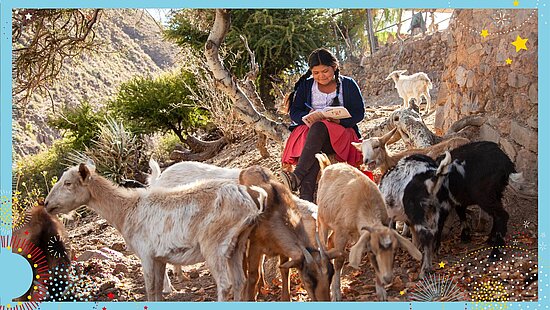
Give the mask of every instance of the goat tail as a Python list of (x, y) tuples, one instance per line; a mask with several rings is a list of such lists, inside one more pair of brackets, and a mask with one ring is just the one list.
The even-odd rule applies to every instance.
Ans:
[(361, 235), (359, 239), (354, 246), (351, 247), (349, 257), (349, 266), (350, 266), (356, 269), (359, 269), (359, 264), (360, 264), (363, 253), (367, 245), (367, 243), (370, 239), (370, 233), (368, 230), (364, 230)]
[(323, 153), (316, 153), (315, 156), (319, 162), (321, 172), (327, 167), (331, 165), (331, 163), (327, 155)]
[(433, 85), (429, 79), (428, 80), (427, 86), (430, 91), (433, 87)]
[(150, 186), (151, 185), (160, 177), (161, 172), (159, 164), (152, 158), (149, 161), (149, 166), (151, 170), (151, 174), (147, 177), (147, 182)]

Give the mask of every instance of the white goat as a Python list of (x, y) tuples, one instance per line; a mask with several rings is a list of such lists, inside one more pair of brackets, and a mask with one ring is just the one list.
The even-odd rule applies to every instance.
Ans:
[[(200, 180), (211, 179), (219, 179), (231, 181), (237, 183), (242, 170), (234, 168), (225, 168), (205, 163), (190, 161), (179, 162), (165, 169), (162, 173), (158, 164), (155, 160), (151, 159), (149, 163), (152, 172), (148, 178), (148, 182), (152, 188), (170, 188)], [(310, 202), (291, 195), (293, 201), (299, 211), (302, 223), (310, 241), (313, 242), (315, 239), (317, 211), (317, 206)], [(282, 300), (290, 300), (290, 295), (288, 279), (289, 272), (289, 268), (281, 268), (281, 275), (283, 278)], [(307, 290), (310, 298), (315, 299), (321, 298), (322, 293), (318, 292), (316, 288), (322, 288), (321, 283), (314, 288)], [(170, 286), (168, 277), (166, 275), (165, 285), (165, 289)], [(181, 272), (181, 266), (175, 265), (176, 273)], [(317, 283), (323, 280), (317, 277)], [(309, 283), (303, 283), (307, 287)], [(318, 263), (317, 259), (314, 263)], [(316, 268), (309, 268), (313, 270)]]
[(403, 107), (409, 107), (409, 101), (414, 98), (416, 100), (418, 107), (420, 104), (421, 96), (425, 96), (427, 103), (425, 113), (431, 112), (431, 97), (429, 91), (433, 86), (429, 78), (426, 73), (420, 72), (410, 75), (403, 75), (408, 70), (397, 70), (390, 73), (386, 79), (386, 80), (393, 79), (394, 83), (399, 95), (404, 101)]
[(350, 266), (358, 269), (365, 246), (369, 253), (369, 259), (376, 273), (376, 292), (379, 300), (386, 300), (387, 296), (384, 286), (393, 280), (393, 265), (395, 251), (398, 245), (410, 253), (415, 260), (421, 260), (422, 255), (409, 240), (404, 238), (395, 231), (383, 225), (383, 221), (387, 220), (386, 208), (384, 200), (375, 183), (357, 169), (345, 163), (339, 163), (331, 165), (325, 154), (316, 154), (322, 170), (322, 175), (319, 181), (317, 201), (319, 207), (318, 222), (318, 227), (322, 242), (327, 245), (328, 230), (333, 230), (333, 237), (334, 247), (326, 252), (329, 257), (335, 257), (335, 274), (331, 288), (333, 300), (341, 301), (340, 282), (340, 276), (344, 261), (345, 246), (349, 243), (357, 242), (351, 249), (349, 257)]
[(233, 182), (211, 180), (169, 189), (152, 188), (148, 189), (128, 189), (119, 187), (110, 181), (95, 173), (94, 163), (82, 164), (66, 170), (45, 199), (46, 210), (52, 214), (67, 213), (82, 205), (86, 205), (103, 217), (121, 233), (128, 247), (141, 259), (148, 301), (157, 301), (162, 299), (162, 287), (166, 263), (179, 264), (192, 264), (205, 261), (217, 284), (219, 301), (228, 300), (232, 292), (233, 300), (240, 300), (243, 295), (245, 280), (243, 269), (243, 257), (248, 236), (261, 212), (261, 206), (259, 202), (252, 199), (245, 186), (238, 185)]

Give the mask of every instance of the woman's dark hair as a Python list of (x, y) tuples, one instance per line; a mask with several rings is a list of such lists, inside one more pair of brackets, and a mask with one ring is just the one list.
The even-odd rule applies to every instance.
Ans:
[(339, 97), (340, 90), (339, 69), (339, 62), (337, 58), (328, 50), (324, 48), (318, 48), (311, 53), (308, 58), (308, 65), (309, 69), (305, 74), (301, 76), (294, 86), (294, 89), (291, 93), (285, 100), (285, 104), (288, 108), (292, 103), (294, 99), (294, 95), (301, 83), (302, 83), (312, 75), (311, 69), (316, 66), (321, 65), (336, 67), (335, 71), (336, 89), (336, 96), (330, 106), (340, 106)]

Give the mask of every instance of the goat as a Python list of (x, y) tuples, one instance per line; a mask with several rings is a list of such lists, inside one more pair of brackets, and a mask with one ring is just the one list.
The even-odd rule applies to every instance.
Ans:
[(339, 163), (331, 165), (325, 154), (315, 154), (323, 171), (319, 183), (317, 202), (319, 207), (318, 218), (318, 227), (322, 242), (326, 243), (329, 231), (332, 230), (334, 247), (328, 251), (328, 255), (335, 258), (335, 274), (331, 289), (334, 300), (341, 301), (340, 282), (340, 277), (344, 261), (344, 252), (347, 244), (357, 241), (351, 249), (349, 257), (350, 266), (358, 268), (365, 246), (368, 250), (370, 262), (376, 273), (376, 292), (379, 300), (387, 300), (387, 295), (384, 286), (393, 280), (393, 265), (396, 248), (400, 246), (409, 252), (415, 259), (420, 260), (422, 256), (410, 241), (401, 236), (394, 230), (383, 225), (383, 221), (387, 219), (384, 200), (375, 183), (357, 169), (345, 163)]
[[(30, 221), (12, 233), (13, 240), (25, 240), (31, 243), (40, 249), (44, 254), (48, 269), (51, 273), (46, 297), (43, 301), (60, 301), (67, 285), (68, 274), (71, 261), (71, 251), (64, 241), (67, 235), (66, 229), (57, 217), (51, 215), (46, 212), (43, 204), (38, 203), (30, 209)], [(32, 296), (32, 285), (25, 294), (14, 300), (25, 301), (29, 301), (28, 296)], [(33, 273), (33, 279), (37, 275)], [(34, 267), (33, 272), (37, 273)], [(53, 283), (56, 283), (55, 288)], [(15, 251), (16, 247), (12, 250)]]
[[(466, 208), (470, 205), (477, 205), (493, 218), (493, 225), (487, 241), (491, 246), (501, 246), (505, 245), (504, 238), (507, 232), (507, 224), (509, 217), (507, 211), (503, 208), (502, 201), (503, 192), (510, 179), (515, 180), (521, 177), (521, 173), (516, 173), (514, 165), (510, 159), (499, 147), (495, 142), (481, 141), (463, 145), (450, 151), (453, 161), (449, 168), (448, 181), (449, 198), (456, 209), (462, 223), (461, 239), (467, 242), (470, 238), (470, 229), (467, 224), (466, 217)], [(499, 252), (496, 247), (492, 252), (492, 259), (498, 256)], [(440, 156), (436, 161), (441, 162), (442, 158)]]
[(247, 291), (249, 300), (255, 300), (260, 268), (261, 259), (264, 254), (271, 255), (278, 255), (281, 261), (280, 268), (283, 279), (282, 300), (289, 301), (289, 268), (297, 268), (304, 286), (312, 301), (330, 301), (330, 285), (334, 270), (330, 261), (331, 257), (327, 257), (322, 248), (317, 250), (311, 233), (307, 232), (292, 194), (288, 188), (275, 180), (274, 176), (266, 169), (258, 166), (254, 166), (242, 171), (239, 178), (241, 184), (249, 186), (259, 186), (267, 192), (267, 199), (264, 212), (260, 217), (258, 224), (253, 230), (249, 237), (248, 264), (248, 276)]
[(468, 139), (460, 137), (454, 137), (431, 146), (420, 149), (411, 149), (393, 155), (388, 154), (386, 147), (387, 144), (391, 144), (399, 135), (395, 128), (381, 137), (375, 137), (364, 140), (360, 143), (352, 142), (352, 145), (362, 153), (363, 157), (363, 163), (371, 171), (376, 168), (380, 168), (382, 174), (385, 174), (390, 168), (394, 167), (401, 158), (414, 154), (423, 154), (435, 159), (446, 151), (448, 151), (470, 142)]
[(242, 263), (248, 236), (261, 212), (262, 206), (259, 201), (253, 200), (245, 187), (231, 182), (214, 180), (195, 183), (171, 189), (128, 189), (119, 187), (96, 173), (92, 162), (72, 167), (65, 171), (60, 179), (54, 186), (45, 200), (46, 209), (50, 214), (67, 213), (82, 205), (86, 205), (103, 217), (121, 233), (128, 247), (141, 259), (148, 301), (157, 301), (162, 299), (162, 287), (166, 263), (191, 264), (205, 261), (216, 282), (219, 301), (228, 300), (232, 290), (234, 301), (242, 298), (245, 279)]
[(403, 75), (408, 70), (397, 70), (392, 72), (387, 76), (386, 80), (392, 79), (394, 82), (399, 96), (404, 100), (403, 107), (408, 107), (410, 99), (415, 99), (419, 106), (420, 104), (421, 96), (425, 97), (427, 102), (425, 114), (429, 113), (431, 110), (431, 97), (429, 91), (433, 86), (429, 78), (426, 73), (422, 72), (415, 73), (411, 75)]
[(438, 167), (433, 158), (420, 154), (410, 155), (399, 160), (396, 166), (386, 172), (381, 179), (379, 187), (387, 207), (387, 213), (390, 219), (404, 222), (411, 228), (414, 244), (421, 247), (423, 251), (421, 272), (418, 277), (423, 278), (426, 273), (431, 272), (433, 252), (439, 248), (442, 228), (445, 220), (451, 208), (447, 191), (444, 185), (451, 161), (451, 154), (448, 151)]
[[(203, 179), (219, 179), (230, 180), (235, 182), (239, 181), (241, 170), (232, 168), (224, 168), (203, 163), (190, 161), (180, 162), (169, 167), (161, 173), (157, 162), (152, 159), (149, 162), (152, 172), (147, 181), (151, 187), (160, 187), (169, 188)], [(292, 195), (290, 205), (295, 205), (309, 239), (309, 244), (312, 245), (311, 241), (315, 238), (317, 206), (307, 201)], [(301, 266), (302, 281), (312, 300), (320, 300), (324, 299), (323, 294), (317, 291), (317, 287), (321, 288), (325, 280), (322, 274), (316, 274), (316, 277), (309, 276), (305, 266)], [(289, 280), (289, 268), (281, 268), (281, 275), (283, 279), (282, 300), (290, 300)], [(257, 178), (259, 183), (273, 183), (273, 177), (266, 173), (266, 180)], [(270, 226), (270, 220), (260, 221), (264, 224), (259, 224), (258, 227)], [(256, 297), (255, 291), (252, 291), (247, 298), (251, 299)], [(295, 214), (293, 206), (288, 213)], [(266, 219), (275, 215), (261, 216)], [(314, 264), (318, 263), (318, 257), (316, 257)], [(286, 231), (285, 234), (292, 234), (293, 232)], [(178, 267), (176, 264), (175, 268), (177, 271)], [(281, 221), (279, 217), (276, 221)], [(312, 266), (308, 269), (314, 269)], [(286, 194), (281, 196), (287, 197)], [(312, 283), (320, 283), (317, 285)], [(247, 291), (251, 289), (249, 286)]]

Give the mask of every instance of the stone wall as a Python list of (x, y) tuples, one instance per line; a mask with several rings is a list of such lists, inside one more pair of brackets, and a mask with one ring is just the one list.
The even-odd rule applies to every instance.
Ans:
[[(350, 75), (356, 79), (361, 89), (367, 105), (376, 105), (401, 104), (403, 100), (398, 98), (397, 93), (394, 88), (394, 84), (392, 80), (385, 80), (389, 73), (395, 70), (407, 69), (406, 75), (421, 71), (427, 73), (435, 88), (440, 84), (441, 76), (443, 72), (445, 60), (445, 56), (448, 52), (447, 41), (447, 31), (424, 35), (426, 36), (419, 35), (408, 39), (403, 42), (395, 42), (382, 47), (370, 57), (364, 59), (362, 66), (356, 63), (345, 63), (342, 69), (343, 74)], [(382, 98), (376, 97), (389, 92), (393, 96)], [(433, 89), (431, 93), (434, 100), (437, 93), (437, 89)]]
[[(538, 152), (538, 75), (537, 71), (538, 47), (537, 14), (532, 10), (461, 10), (455, 11), (447, 37), (448, 53), (440, 83), (437, 83), (439, 89), (435, 122), (436, 134), (443, 134), (453, 122), (467, 115), (482, 113), (488, 117), (488, 121), (480, 129), (480, 139), (497, 142), (515, 163), (517, 171), (523, 171), (526, 179), (532, 182), (537, 182)], [(508, 14), (512, 21), (504, 26), (494, 22), (490, 18), (499, 14)], [(510, 43), (515, 42), (518, 35), (523, 39), (528, 39), (526, 44), (527, 50), (516, 51), (516, 47)], [(482, 29), (487, 29), (490, 34), (484, 38), (480, 35)], [(506, 59), (511, 59), (513, 63), (507, 64)]]

